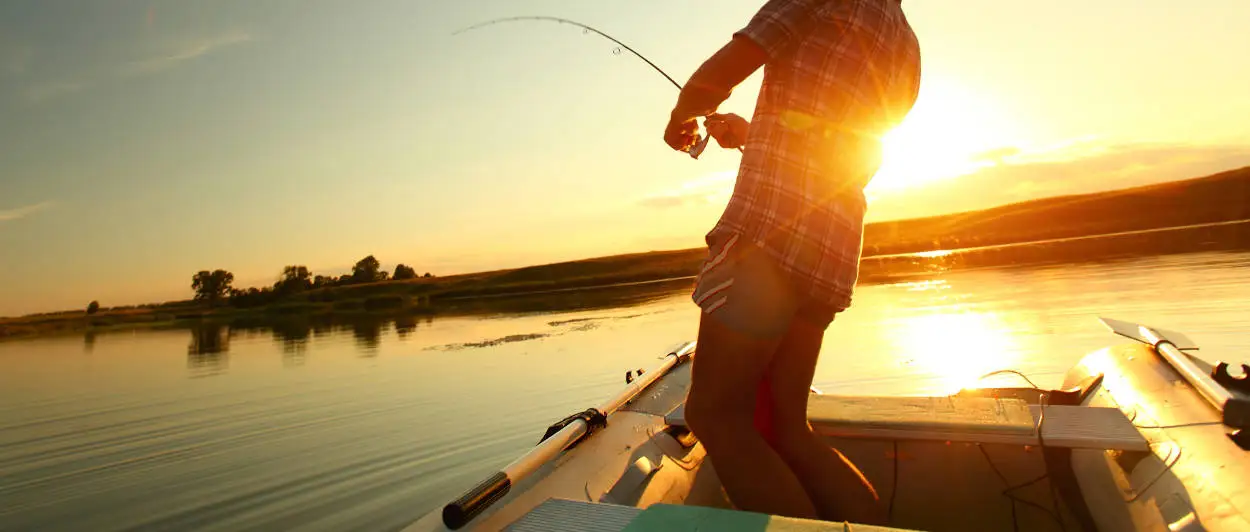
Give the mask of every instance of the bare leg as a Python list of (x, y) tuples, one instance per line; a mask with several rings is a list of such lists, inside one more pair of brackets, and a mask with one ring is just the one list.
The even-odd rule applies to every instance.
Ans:
[(692, 430), (706, 448), (730, 500), (741, 510), (802, 518), (814, 518), (818, 515), (798, 479), (777, 453), (754, 428), (753, 419), (757, 387), (778, 345), (778, 339), (760, 340), (735, 331), (704, 315), (700, 324), (690, 392), (687, 399), (686, 418)]
[(824, 328), (800, 319), (795, 319), (772, 360), (769, 375), (773, 398), (775, 448), (798, 478), (822, 519), (873, 524), (884, 523), (885, 517), (874, 489), (854, 465), (812, 430), (807, 418), (807, 403), (824, 332)]

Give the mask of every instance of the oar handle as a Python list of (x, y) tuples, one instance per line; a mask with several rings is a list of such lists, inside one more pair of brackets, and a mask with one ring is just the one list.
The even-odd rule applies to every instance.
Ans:
[(445, 506), (442, 514), (444, 524), (449, 528), (455, 530), (462, 527), (492, 504), (506, 495), (511, 487), (511, 481), (504, 472), (498, 472), (454, 501)]

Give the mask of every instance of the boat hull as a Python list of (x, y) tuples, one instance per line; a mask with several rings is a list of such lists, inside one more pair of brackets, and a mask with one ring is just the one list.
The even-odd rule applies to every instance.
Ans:
[[(1227, 437), (1220, 414), (1147, 344), (1130, 344), (1097, 351), (1085, 357), (1065, 376), (1065, 387), (1102, 375), (1102, 384), (1086, 399), (1085, 405), (1119, 407), (1150, 442), (1152, 453), (1131, 453), (1081, 450), (1073, 451), (1072, 462), (1082, 493), (1099, 530), (1250, 530), (1246, 509), (1250, 507), (1250, 456)], [(1211, 365), (1194, 358), (1194, 362), (1209, 370)]]
[[(1090, 353), (1067, 373), (1063, 390), (996, 388), (963, 391), (958, 396), (1025, 401), (1036, 412), (1040, 403), (1068, 408), (1093, 407), (1115, 414), (1123, 425), (1133, 424), (1149, 444), (1104, 451), (1101, 447), (1011, 443), (977, 438), (956, 440), (906, 434), (900, 437), (826, 436), (828, 443), (851, 460), (874, 486), (891, 527), (925, 530), (1101, 530), (1250, 530), (1244, 511), (1250, 504), (1245, 484), (1250, 477), (1250, 458), (1226, 436), (1218, 412), (1147, 345), (1129, 344)], [(680, 413), (689, 385), (692, 362), (685, 359), (608, 417), (605, 426), (513, 486), (510, 492), (463, 528), (470, 530), (502, 530), (551, 499), (610, 505), (603, 508), (647, 508), (657, 504), (731, 508), (702, 445), (687, 431)], [(448, 531), (437, 510), (405, 529), (414, 532)]]

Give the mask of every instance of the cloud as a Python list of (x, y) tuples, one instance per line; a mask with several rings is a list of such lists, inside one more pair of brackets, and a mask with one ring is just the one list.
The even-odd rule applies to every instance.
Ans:
[(1202, 176), (1250, 165), (1250, 145), (1131, 144), (1110, 144), (1103, 142), (1079, 142), (1041, 152), (1019, 152), (964, 176), (936, 181), (871, 197), (868, 219), (874, 221), (926, 216), (981, 209), (1011, 203), (1047, 197), (1119, 189)]
[(159, 55), (129, 63), (122, 69), (122, 73), (128, 75), (149, 74), (166, 70), (221, 49), (250, 41), (252, 37), (245, 33), (234, 32), (222, 35), (185, 42)]
[[(33, 81), (27, 85), (23, 94), (29, 104), (39, 104), (82, 91), (94, 86), (106, 84), (113, 78), (152, 74), (174, 68), (184, 63), (233, 45), (251, 41), (252, 37), (248, 33), (233, 32), (211, 37), (179, 41), (175, 44), (166, 46), (163, 51), (150, 57), (117, 65), (98, 67), (75, 73), (67, 79), (57, 80)], [(31, 58), (31, 49), (18, 47), (0, 48), (0, 77), (8, 76), (15, 77), (24, 73)]]
[(637, 204), (644, 207), (659, 209), (670, 209), (690, 205), (694, 205), (718, 202), (723, 202), (731, 194), (737, 171), (724, 171), (710, 174), (701, 178), (684, 183), (675, 189), (644, 197), (638, 200)]
[(67, 81), (59, 81), (55, 82), (41, 82), (33, 84), (27, 87), (25, 94), (27, 101), (37, 104), (63, 96), (84, 90), (88, 86), (84, 83)]
[(5, 210), (0, 210), (0, 222), (5, 222), (17, 220), (46, 209), (52, 206), (52, 202), (46, 202)]

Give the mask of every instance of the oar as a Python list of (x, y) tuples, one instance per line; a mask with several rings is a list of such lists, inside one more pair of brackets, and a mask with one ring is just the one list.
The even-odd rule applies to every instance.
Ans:
[(445, 507), (442, 514), (444, 524), (451, 529), (459, 529), (507, 494), (513, 485), (529, 476), (542, 466), (579, 441), (594, 429), (605, 425), (607, 417), (618, 410), (674, 367), (688, 359), (694, 351), (695, 342), (690, 342), (664, 357), (664, 363), (633, 380), (624, 390), (597, 409), (593, 408), (565, 419), (548, 429), (548, 433), (538, 445)]
[(1182, 334), (1149, 327), (1144, 325), (1105, 318), (1099, 319), (1115, 333), (1149, 345), (1212, 405), (1221, 413), (1223, 423), (1229, 427), (1239, 429), (1250, 428), (1250, 400), (1233, 394), (1204, 371), (1181, 350), (1186, 349), (1197, 349), (1196, 345)]

